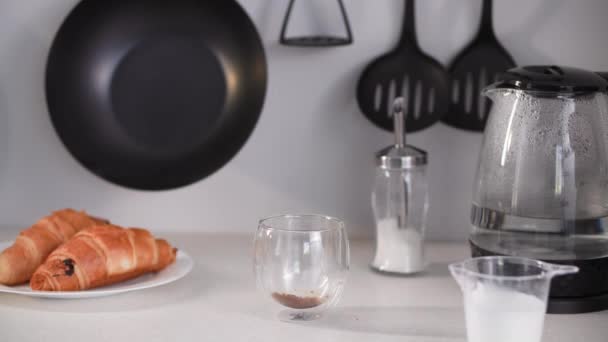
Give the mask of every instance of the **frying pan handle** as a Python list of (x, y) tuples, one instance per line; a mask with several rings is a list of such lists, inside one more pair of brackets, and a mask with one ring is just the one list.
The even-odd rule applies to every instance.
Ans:
[(404, 9), (403, 22), (402, 26), (402, 30), (399, 46), (413, 45), (417, 46), (418, 44), (416, 36), (415, 19), (415, 7), (414, 0), (405, 0)]

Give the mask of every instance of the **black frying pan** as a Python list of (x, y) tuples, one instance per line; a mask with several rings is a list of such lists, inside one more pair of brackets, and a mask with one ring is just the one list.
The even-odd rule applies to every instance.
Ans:
[(65, 146), (82, 165), (103, 178), (126, 187), (149, 190), (169, 189), (190, 184), (211, 174), (227, 163), (242, 147), (253, 130), (260, 115), (266, 91), (267, 69), (264, 50), (259, 36), (252, 22), (235, 0), (83, 0), (69, 15), (61, 27), (50, 50), (46, 78), (46, 93), (52, 123)]

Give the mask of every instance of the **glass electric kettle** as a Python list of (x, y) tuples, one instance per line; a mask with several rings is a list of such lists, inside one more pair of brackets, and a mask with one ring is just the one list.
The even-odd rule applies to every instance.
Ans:
[(550, 293), (549, 311), (557, 313), (594, 311), (608, 308), (608, 80), (597, 73), (573, 68), (552, 66), (532, 66), (512, 69), (505, 73), (499, 81), (483, 91), (493, 102), (482, 145), (474, 190), (471, 218), (473, 228), (470, 242), (474, 255), (503, 255), (520, 256), (558, 263), (578, 266), (581, 272), (555, 280)]

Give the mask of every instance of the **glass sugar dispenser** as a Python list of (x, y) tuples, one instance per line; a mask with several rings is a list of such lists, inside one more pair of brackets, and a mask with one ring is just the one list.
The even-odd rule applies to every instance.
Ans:
[(427, 153), (420, 149), (406, 144), (405, 134), (404, 105), (404, 98), (396, 98), (393, 104), (392, 110), (395, 134), (395, 144), (384, 148), (376, 154), (376, 172), (374, 188), (372, 194), (372, 204), (376, 225), (376, 252), (371, 267), (379, 271), (400, 274), (410, 274), (422, 271), (426, 268), (427, 263), (425, 255), (424, 241), (425, 229), (428, 207), (428, 191), (426, 171), (427, 167)]

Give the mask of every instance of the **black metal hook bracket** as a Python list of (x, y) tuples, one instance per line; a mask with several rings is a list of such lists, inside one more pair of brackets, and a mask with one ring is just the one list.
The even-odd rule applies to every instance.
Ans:
[(337, 0), (339, 5), (347, 35), (346, 37), (326, 36), (310, 36), (286, 37), (286, 33), (289, 21), (295, 0), (290, 0), (288, 7), (282, 26), (280, 38), (280, 43), (287, 46), (310, 47), (320, 47), (343, 46), (352, 44), (353, 40), (352, 32), (346, 10), (342, 0)]

